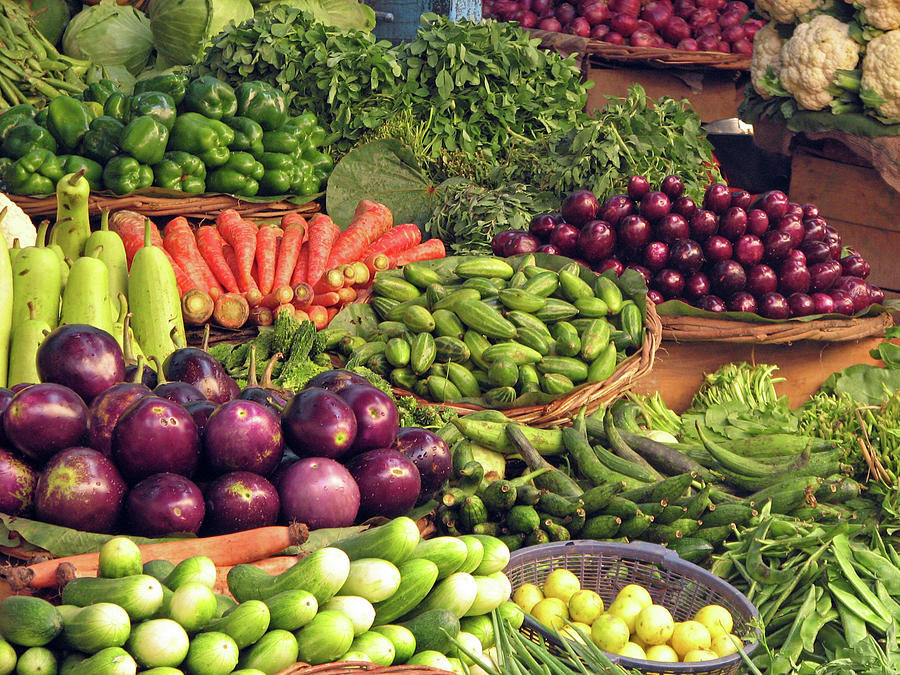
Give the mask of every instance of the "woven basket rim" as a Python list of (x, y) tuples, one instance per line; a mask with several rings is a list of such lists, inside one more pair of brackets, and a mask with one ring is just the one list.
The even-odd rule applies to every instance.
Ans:
[(275, 675), (341, 675), (349, 673), (368, 672), (377, 675), (393, 675), (397, 674), (414, 675), (453, 675), (452, 672), (426, 666), (406, 665), (382, 666), (369, 662), (361, 662), (341, 661), (314, 665), (310, 665), (303, 662), (298, 662), (279, 672)]
[[(642, 348), (620, 363), (610, 377), (601, 382), (582, 385), (565, 396), (544, 404), (502, 410), (503, 414), (514, 421), (532, 426), (544, 427), (566, 423), (572, 419), (582, 407), (586, 407), (589, 414), (617, 399), (626, 392), (642, 377), (651, 371), (662, 339), (662, 327), (653, 302), (648, 299)], [(433, 402), (419, 397), (407, 390), (394, 387), (395, 393), (402, 396), (411, 396), (424, 405), (438, 405), (451, 409), (462, 416), (486, 409), (475, 405)]]
[(704, 341), (767, 344), (781, 344), (804, 340), (827, 342), (841, 342), (858, 340), (870, 337), (884, 336), (886, 329), (894, 324), (890, 311), (868, 317), (826, 318), (804, 322), (788, 321), (778, 323), (760, 324), (734, 320), (692, 316), (661, 316), (662, 339), (680, 342), (693, 342)]

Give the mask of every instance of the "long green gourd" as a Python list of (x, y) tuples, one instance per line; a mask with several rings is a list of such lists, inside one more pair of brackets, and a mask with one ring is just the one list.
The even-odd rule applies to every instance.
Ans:
[(90, 184), (84, 175), (85, 168), (64, 176), (58, 181), (56, 189), (57, 205), (57, 220), (51, 232), (50, 244), (58, 244), (62, 249), (65, 257), (74, 260), (83, 255), (85, 244), (91, 235), (89, 211)]
[(0, 387), (6, 387), (8, 370), (10, 340), (12, 328), (13, 284), (12, 268), (7, 250), (7, 244), (4, 235), (0, 231), (0, 244), (4, 251), (0, 256)]

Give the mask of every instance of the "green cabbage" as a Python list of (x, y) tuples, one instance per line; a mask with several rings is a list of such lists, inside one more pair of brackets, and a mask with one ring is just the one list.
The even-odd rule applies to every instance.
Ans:
[(72, 18), (65, 30), (62, 41), (63, 52), (70, 57), (87, 60), (102, 66), (122, 66), (135, 76), (145, 68), (153, 48), (153, 38), (148, 17), (131, 5), (118, 5), (116, 0), (102, 0), (99, 4), (86, 7)]
[(264, 7), (269, 7), (281, 4), (287, 5), (309, 13), (318, 21), (343, 31), (353, 30), (370, 31), (375, 27), (375, 13), (372, 8), (358, 0), (267, 0), (259, 4)]
[(253, 18), (254, 10), (250, 0), (152, 0), (149, 10), (151, 31), (160, 60), (165, 67), (176, 65), (190, 65), (197, 61), (205, 49), (210, 38), (218, 34), (231, 22), (238, 24)]

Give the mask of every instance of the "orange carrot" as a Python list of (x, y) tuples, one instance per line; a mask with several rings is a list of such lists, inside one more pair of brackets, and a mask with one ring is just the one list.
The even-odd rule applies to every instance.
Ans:
[[(134, 256), (144, 243), (144, 225), (147, 219), (143, 215), (127, 211), (117, 211), (110, 216), (110, 229), (118, 233), (123, 242), (129, 267)], [(162, 250), (172, 266), (175, 276), (180, 296), (189, 290), (196, 289), (203, 290), (203, 286), (195, 283), (165, 249), (162, 237), (155, 225), (151, 223), (151, 243)]]
[(393, 216), (388, 208), (378, 203), (368, 200), (362, 200), (357, 206), (354, 217), (347, 229), (342, 233), (332, 248), (326, 267), (331, 268), (362, 259), (368, 247), (390, 229), (393, 223)]
[(340, 303), (342, 305), (351, 303), (358, 298), (358, 294), (355, 288), (351, 287), (345, 287), (338, 290), (337, 293), (340, 299), (339, 305)]
[(216, 228), (212, 226), (201, 226), (196, 233), (196, 239), (198, 251), (221, 286), (228, 292), (238, 292), (239, 290), (236, 279), (223, 254), (223, 241)]
[(209, 267), (199, 252), (195, 235), (186, 218), (179, 216), (169, 221), (163, 230), (164, 238), (163, 243), (165, 248), (193, 281), (197, 282), (213, 299), (222, 294), (222, 289)]
[(300, 222), (285, 224), (286, 215), (282, 220), (282, 224), (285, 228), (278, 252), (278, 257), (273, 282), (273, 288), (289, 285), (296, 266), (308, 225), (303, 217), (298, 215)]
[(266, 307), (262, 305), (258, 305), (258, 306), (251, 308), (249, 312), (249, 321), (257, 326), (270, 326), (274, 321), (274, 316), (271, 308)]
[(317, 330), (321, 330), (327, 326), (329, 319), (327, 309), (323, 306), (314, 304), (305, 310), (309, 318), (309, 320), (313, 322)]
[(318, 283), (313, 286), (313, 290), (317, 293), (336, 291), (344, 286), (344, 277), (340, 270), (333, 269), (327, 271), (320, 279)]
[(249, 318), (250, 306), (245, 297), (237, 293), (224, 293), (215, 301), (212, 318), (219, 325), (226, 328), (236, 329), (242, 327)]
[(395, 226), (372, 243), (366, 251), (363, 258), (379, 253), (383, 253), (389, 255), (394, 255), (398, 253), (421, 243), (421, 232), (418, 226), (413, 223), (408, 223)]
[(309, 252), (309, 240), (305, 240), (300, 248), (295, 265), (289, 284), (293, 286), (301, 282), (305, 283), (308, 276)]
[(344, 280), (344, 286), (352, 286), (356, 281), (357, 270), (354, 264), (350, 263), (341, 266), (337, 269), (343, 274)]
[(310, 221), (309, 245), (307, 278), (304, 280), (314, 287), (326, 269), (330, 269), (334, 265), (328, 265), (329, 256), (335, 243), (341, 234), (340, 229), (329, 216), (318, 214)]
[(313, 299), (313, 305), (320, 305), (326, 307), (337, 305), (340, 301), (340, 295), (336, 292), (327, 292), (316, 294)]
[(258, 282), (259, 290), (264, 294), (269, 293), (273, 288), (275, 276), (278, 246), (277, 235), (275, 228), (268, 226), (262, 226), (257, 230), (255, 256), (258, 269)]
[(327, 307), (326, 310), (326, 327), (337, 314), (341, 309), (337, 307)]
[(304, 309), (310, 306), (315, 295), (311, 287), (306, 282), (301, 282), (293, 287), (293, 295), (292, 304), (298, 309)]
[(273, 311), (273, 315), (277, 318), (278, 315), (283, 312), (287, 312), (294, 317), (295, 313), (295, 309), (293, 305), (289, 303), (285, 303), (277, 306)]
[[(223, 244), (222, 250), (223, 256), (229, 268), (233, 273), (236, 279), (238, 274), (237, 267), (237, 259), (233, 247), (229, 244)], [(234, 292), (241, 292), (238, 290)]]
[(429, 240), (395, 256), (391, 257), (391, 267), (398, 267), (410, 262), (422, 261), (447, 257), (444, 244), (441, 240), (436, 238)]
[(385, 253), (377, 253), (367, 257), (363, 262), (370, 272), (370, 276), (373, 277), (379, 271), (387, 270), (391, 268), (391, 260)]
[(227, 210), (220, 213), (217, 219), (217, 227), (223, 239), (233, 248), (237, 267), (237, 279), (240, 292), (245, 292), (258, 287), (252, 275), (252, 269), (255, 257), (256, 247), (257, 227), (251, 223), (238, 217), (224, 216), (230, 211), (234, 214), (233, 210)]
[(272, 309), (281, 304), (290, 303), (294, 298), (294, 291), (289, 285), (283, 285), (275, 288), (260, 301), (258, 305)]
[[(219, 536), (176, 540), (139, 546), (143, 560), (166, 559), (176, 564), (188, 558), (200, 555), (208, 556), (216, 565), (229, 566), (256, 561), (274, 556), (286, 548), (302, 543), (309, 534), (304, 526), (295, 524), (287, 527), (279, 526), (262, 527)], [(96, 576), (99, 563), (99, 553), (87, 553), (45, 561), (24, 567), (14, 568), (18, 590), (26, 588), (48, 588), (56, 585), (57, 570), (62, 563), (74, 565), (76, 576)]]

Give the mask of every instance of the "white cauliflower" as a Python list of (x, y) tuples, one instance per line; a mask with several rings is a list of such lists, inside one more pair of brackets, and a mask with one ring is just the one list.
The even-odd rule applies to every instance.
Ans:
[(870, 92), (875, 94), (876, 99), (880, 98), (876, 107), (878, 114), (884, 118), (900, 121), (900, 30), (893, 30), (873, 39), (868, 45), (862, 65), (861, 87), (864, 99), (868, 97)]
[[(755, 5), (757, 12), (779, 23), (791, 24), (811, 11), (820, 7), (826, 4), (826, 0), (756, 0)], [(758, 38), (754, 37), (754, 41)]]
[(781, 68), (781, 52), (785, 41), (780, 37), (773, 23), (768, 23), (755, 34), (750, 67), (751, 82), (755, 90), (765, 99), (771, 98), (772, 94), (763, 79), (767, 74), (768, 69), (772, 68), (772, 75), (778, 78)]
[(14, 202), (0, 191), (0, 211), (6, 207), (6, 213), (0, 221), (0, 229), (6, 241), (7, 247), (12, 247), (14, 240), (18, 239), (21, 247), (32, 246), (36, 243), (36, 229), (28, 215)]
[(887, 31), (900, 28), (900, 0), (852, 0), (852, 4), (860, 9), (860, 17), (866, 23), (876, 28)]
[(840, 70), (853, 70), (859, 62), (860, 45), (849, 36), (849, 24), (844, 24), (832, 16), (823, 14), (817, 16), (807, 23), (802, 23), (797, 26), (792, 36), (785, 44), (781, 52), (782, 67), (780, 73), (781, 84), (794, 98), (801, 108), (809, 110), (820, 110), (828, 107), (834, 95), (827, 89), (834, 85), (836, 72)]

